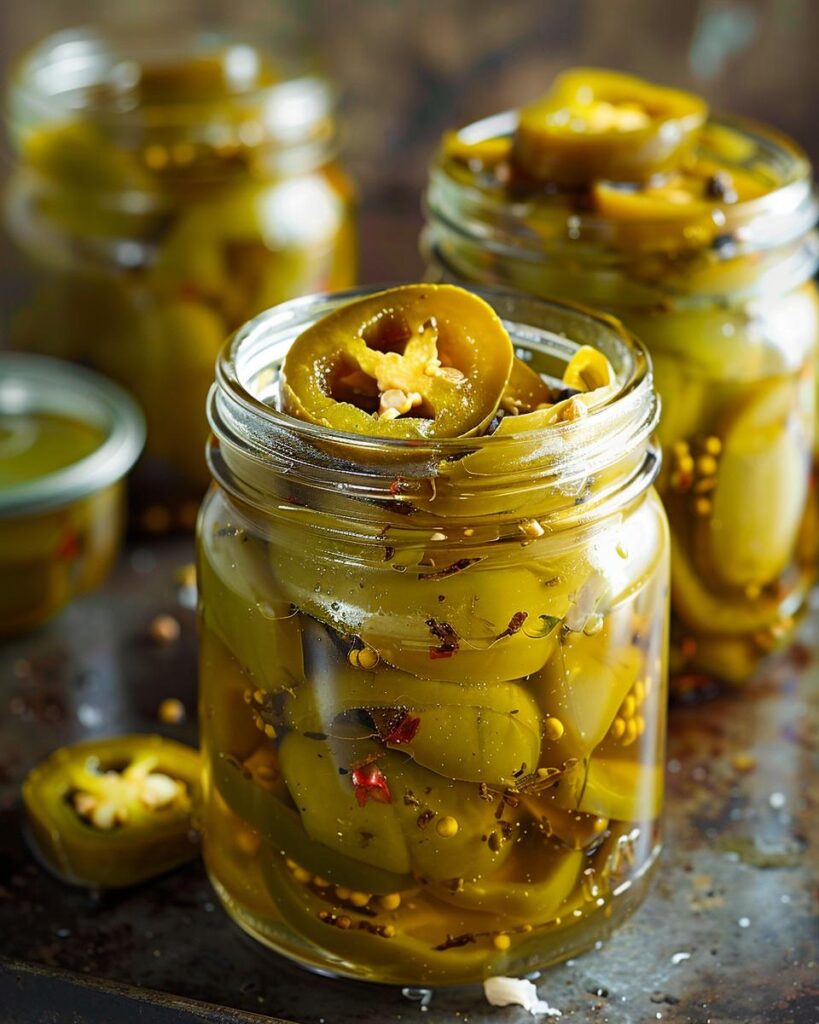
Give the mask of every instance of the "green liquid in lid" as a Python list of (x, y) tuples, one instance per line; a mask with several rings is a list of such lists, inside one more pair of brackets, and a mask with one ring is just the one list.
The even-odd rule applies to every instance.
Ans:
[(68, 417), (44, 413), (31, 412), (20, 414), (0, 414), (0, 489), (25, 484), (66, 468), (82, 460), (98, 449), (105, 439), (105, 433), (96, 427)]

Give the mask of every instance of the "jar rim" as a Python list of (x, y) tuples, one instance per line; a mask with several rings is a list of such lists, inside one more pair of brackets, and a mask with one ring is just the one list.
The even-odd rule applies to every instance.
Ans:
[(32, 480), (0, 489), (0, 517), (35, 514), (72, 503), (109, 486), (126, 475), (138, 458), (145, 440), (144, 417), (133, 399), (121, 388), (97, 373), (50, 357), (17, 353), (0, 353), (0, 413), (19, 414), (40, 412), (61, 415), (100, 429), (104, 432), (103, 440), (91, 453), (67, 466)]
[[(206, 126), (217, 145), (235, 141), (248, 146), (274, 144), (283, 149), (329, 135), (337, 96), (329, 81), (314, 71), (308, 63), (261, 45), (247, 37), (224, 32), (184, 31), (165, 36), (131, 37), (89, 26), (65, 29), (48, 36), (23, 53), (15, 62), (7, 83), (8, 117), (14, 131), (15, 125), (75, 116), (109, 127), (140, 128), (149, 133), (189, 127), (202, 110), (207, 111)], [(139, 68), (152, 62), (218, 57), (227, 71), (232, 60), (235, 78), (251, 75), (254, 64), (269, 58), (284, 74), (270, 83), (230, 91), (220, 102), (189, 96), (170, 104), (138, 102), (118, 108), (88, 101), (88, 90), (104, 84), (131, 90), (138, 81)], [(243, 138), (251, 114), (258, 125), (252, 137)], [(228, 128), (235, 129), (236, 140), (227, 137)]]
[[(486, 241), (494, 223), (503, 222), (504, 239), (491, 239), (491, 247), (499, 252), (517, 255), (572, 248), (575, 252), (583, 242), (602, 241), (618, 252), (619, 247), (611, 237), (611, 218), (551, 205), (537, 194), (514, 200), (475, 181), (465, 182), (450, 175), (441, 146), (431, 162), (425, 205), (428, 212), (451, 225), (453, 219), (446, 214), (443, 192), (457, 197), (457, 230), (470, 239)], [(720, 235), (737, 237), (740, 249), (751, 252), (781, 244), (809, 231), (819, 216), (819, 201), (812, 185), (812, 166), (806, 153), (794, 140), (776, 129), (745, 117), (721, 115), (710, 117), (706, 124), (739, 132), (755, 145), (768, 164), (780, 168), (780, 183), (762, 196), (720, 206), (714, 203), (712, 217)], [(464, 142), (472, 143), (513, 134), (520, 112), (513, 108), (472, 122), (455, 132)], [(657, 217), (652, 221), (665, 231), (679, 230), (682, 247), (689, 250), (711, 246), (710, 241), (697, 243), (683, 237), (684, 220)], [(534, 216), (553, 230), (548, 238), (527, 229)], [(757, 234), (753, 229), (753, 224), (763, 218), (775, 226)]]
[[(543, 300), (499, 289), (469, 289), (489, 303), (501, 317), (518, 351), (536, 352), (564, 365), (582, 344), (596, 344), (607, 354), (620, 378), (620, 389), (605, 403), (576, 420), (509, 435), (427, 439), (375, 438), (328, 428), (290, 416), (269, 403), (278, 385), (276, 366), (296, 336), (322, 316), (351, 301), (377, 293), (386, 286), (372, 286), (340, 292), (306, 296), (269, 309), (242, 327), (226, 343), (216, 363), (216, 381), (208, 400), (208, 419), (217, 442), (207, 449), (211, 472), (224, 483), (225, 462), (239, 465), (238, 476), (247, 470), (258, 479), (257, 471), (307, 483), (330, 494), (340, 488), (374, 499), (394, 499), (397, 478), (409, 486), (433, 479), (440, 467), (481, 451), (503, 452), (508, 469), (482, 480), (482, 488), (529, 490), (552, 488), (565, 494), (569, 480), (579, 482), (594, 473), (636, 456), (641, 466), (659, 416), (659, 401), (654, 390), (650, 360), (643, 344), (616, 319), (573, 303)], [(648, 461), (656, 464), (656, 452)]]
[[(308, 322), (299, 323), (299, 316), (312, 309), (319, 312), (310, 322), (345, 304), (397, 286), (391, 283), (356, 287), (348, 290), (307, 295), (282, 303), (263, 312), (238, 329), (224, 344), (216, 362), (216, 384), (250, 412), (271, 423), (284, 424), (295, 432), (312, 439), (336, 442), (355, 448), (415, 452), (425, 446), (441, 449), (442, 455), (454, 455), (459, 449), (498, 445), (514, 441), (515, 435), (421, 439), (371, 437), (314, 424), (289, 415), (256, 397), (246, 382), (247, 378), (237, 365), (241, 349), (264, 341), (275, 330), (298, 324), (304, 330)], [(632, 359), (631, 371), (620, 390), (607, 402), (589, 412), (584, 421), (588, 422), (596, 417), (599, 424), (612, 404), (647, 385), (651, 389), (653, 380), (649, 356), (643, 343), (615, 317), (572, 301), (524, 297), (508, 289), (468, 287), (463, 289), (474, 293), (497, 309), (496, 303), (530, 304), (541, 309), (558, 311), (590, 326), (594, 325), (628, 350)], [(573, 424), (569, 421), (532, 431), (531, 435), (554, 436), (572, 433)], [(536, 332), (546, 335), (552, 333), (543, 328), (534, 328)], [(507, 329), (512, 321), (501, 316)], [(518, 327), (531, 325), (514, 324)]]

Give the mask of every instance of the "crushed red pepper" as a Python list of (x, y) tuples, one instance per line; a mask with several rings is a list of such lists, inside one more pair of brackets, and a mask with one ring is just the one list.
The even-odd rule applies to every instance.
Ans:
[(408, 711), (390, 730), (384, 737), (384, 742), (396, 745), (411, 743), (415, 737), (421, 724), (421, 719), (417, 716), (412, 716)]
[(426, 624), (433, 636), (441, 642), (438, 647), (430, 646), (429, 651), (429, 656), (432, 660), (451, 657), (459, 648), (460, 638), (456, 630), (448, 623), (439, 621), (433, 618), (426, 619)]
[(497, 636), (496, 641), (505, 637), (512, 636), (519, 632), (528, 617), (528, 612), (524, 611), (517, 611), (511, 618), (506, 628)]
[(392, 795), (387, 780), (379, 767), (373, 761), (352, 769), (352, 778), (356, 799), (360, 807), (364, 807), (369, 799), (382, 803), (392, 803)]

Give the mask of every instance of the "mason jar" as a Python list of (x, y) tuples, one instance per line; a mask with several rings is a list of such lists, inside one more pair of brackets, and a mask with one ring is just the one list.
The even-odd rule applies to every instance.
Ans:
[(520, 358), (548, 380), (555, 380), (581, 344), (601, 349), (617, 373), (618, 385), (604, 406), (578, 419), (527, 433), (438, 440), (378, 439), (326, 429), (280, 413), (277, 400), (281, 363), (293, 340), (321, 317), (369, 291), (292, 300), (241, 327), (220, 355), (208, 409), (212, 432), (208, 455), (213, 481), (199, 516), (200, 718), (204, 766), (204, 855), (213, 884), (230, 916), (259, 941), (313, 969), (384, 983), (438, 985), (523, 973), (575, 954), (617, 926), (642, 899), (660, 846), (667, 670), (668, 546), (666, 516), (652, 486), (660, 461), (652, 440), (659, 409), (644, 348), (618, 322), (574, 307), (497, 293), (481, 293), (504, 320)]
[(337, 163), (333, 89), (298, 61), (250, 43), (208, 33), (148, 38), (75, 30), (50, 37), (19, 59), (10, 78), (7, 103), (8, 128), (16, 162), (6, 199), (6, 224), (29, 269), (30, 291), (20, 299), (10, 331), (12, 345), (81, 362), (104, 372), (132, 392), (144, 411), (148, 426), (146, 453), (135, 477), (136, 522), (150, 532), (192, 525), (208, 478), (202, 453), (208, 432), (203, 410), (216, 356), (226, 336), (260, 310), (308, 291), (349, 286), (355, 281), (356, 261), (350, 184)]
[(88, 370), (45, 357), (0, 352), (0, 638), (41, 626), (75, 596), (97, 588), (107, 575), (118, 554), (124, 528), (125, 477), (139, 455), (144, 439), (144, 421), (134, 402), (120, 388)]
[[(683, 689), (714, 681), (740, 682), (748, 677), (766, 654), (787, 643), (816, 572), (816, 520), (811, 478), (815, 396), (814, 356), (819, 329), (819, 302), (812, 276), (817, 266), (816, 205), (808, 159), (794, 143), (771, 129), (739, 120), (709, 121), (702, 136), (700, 158), (732, 173), (757, 175), (769, 188), (756, 199), (711, 206), (704, 214), (672, 216), (630, 207), (634, 186), (603, 186), (608, 214), (590, 212), (579, 194), (509, 181), (506, 164), (496, 162), (517, 127), (517, 111), (476, 122), (450, 137), (432, 162), (426, 199), (427, 223), (423, 244), (434, 279), (503, 286), (535, 296), (560, 295), (611, 311), (639, 335), (650, 352), (663, 411), (658, 433), (665, 459), (657, 484), (668, 514), (672, 539), (672, 674)], [(484, 154), (464, 161), (456, 151)]]

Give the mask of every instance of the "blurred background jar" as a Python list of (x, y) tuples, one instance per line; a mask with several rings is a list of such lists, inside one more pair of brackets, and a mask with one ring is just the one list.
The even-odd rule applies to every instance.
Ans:
[(57, 613), (73, 596), (93, 590), (103, 582), (118, 555), (125, 522), (125, 477), (140, 454), (144, 440), (144, 421), (133, 400), (121, 389), (99, 375), (61, 361), (26, 354), (0, 353), (0, 638), (37, 627)]
[(138, 525), (150, 531), (192, 526), (207, 477), (203, 452), (207, 434), (203, 410), (217, 352), (230, 331), (265, 308), (302, 293), (345, 286), (355, 281), (356, 261), (351, 186), (335, 160), (336, 134), (332, 88), (300, 61), (218, 33), (82, 30), (57, 33), (26, 53), (13, 69), (8, 90), (8, 131), (17, 162), (6, 199), (6, 226), (31, 269), (31, 288), (14, 315), (10, 341), (17, 347), (70, 358), (106, 373), (132, 392), (144, 411), (148, 425), (147, 446), (132, 488)]
[[(479, 121), (446, 138), (430, 168), (424, 246), (433, 279), (504, 285), (533, 295), (563, 295), (615, 313), (645, 341), (652, 358), (662, 412), (659, 433), (665, 459), (657, 485), (668, 511), (672, 535), (673, 668), (680, 688), (697, 687), (713, 679), (738, 683), (748, 677), (763, 656), (787, 642), (815, 575), (816, 523), (810, 473), (814, 430), (815, 351), (819, 329), (819, 304), (812, 276), (817, 268), (816, 203), (808, 159), (794, 143), (775, 131), (744, 121), (710, 120), (702, 130), (692, 176), (711, 166), (714, 195), (693, 195), (674, 195), (671, 210), (661, 193), (598, 182), (585, 193), (517, 180), (508, 160), (519, 112), (513, 111)], [(718, 194), (720, 184), (731, 189), (732, 175), (753, 189), (752, 180), (766, 183), (751, 200)]]
[(388, 440), (321, 428), (277, 411), (280, 365), (294, 338), (361, 292), (289, 302), (242, 328), (220, 358), (208, 409), (215, 435), (208, 455), (214, 480), (199, 518), (200, 726), (204, 759), (204, 857), (218, 894), (237, 923), (268, 946), (322, 971), (397, 984), (453, 984), (530, 971), (586, 948), (624, 919), (642, 898), (659, 850), (667, 693), (668, 537), (665, 514), (652, 486), (658, 463), (652, 440), (658, 408), (645, 351), (616, 321), (532, 298), (486, 293), (527, 366), (555, 385), (580, 345), (594, 346), (609, 358), (617, 378), (604, 405), (564, 422), (506, 434), (438, 440)]

